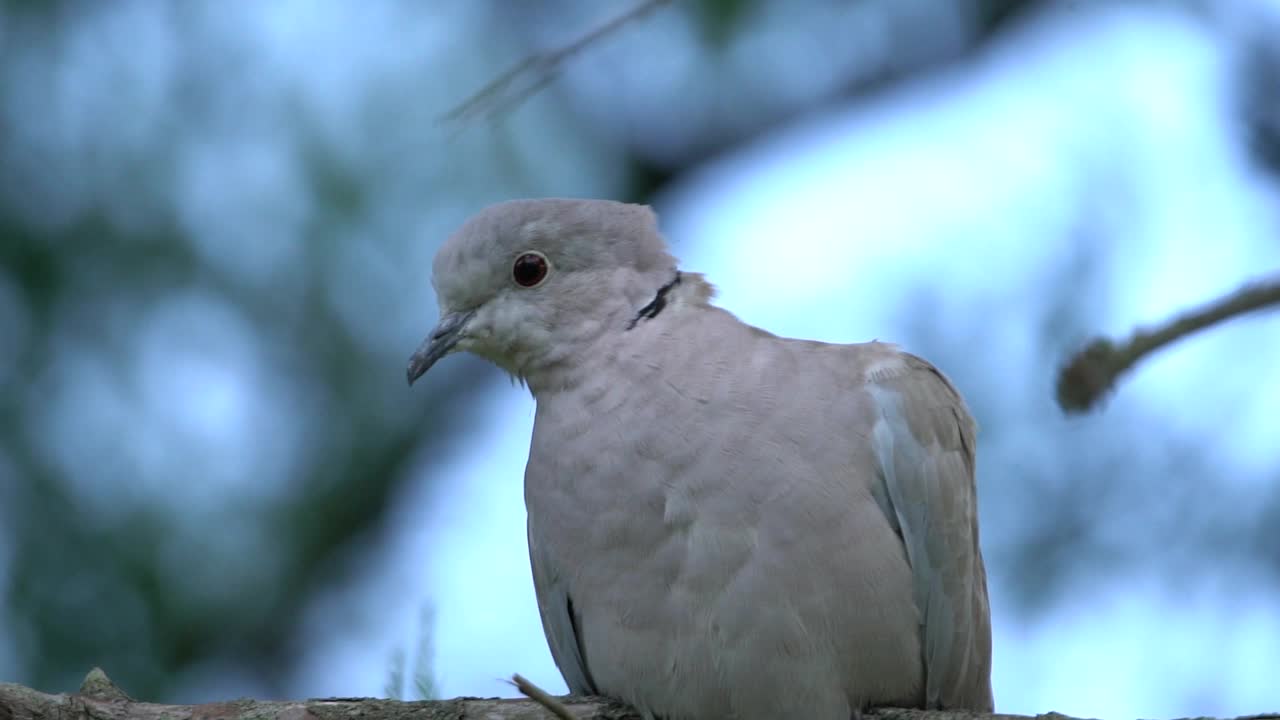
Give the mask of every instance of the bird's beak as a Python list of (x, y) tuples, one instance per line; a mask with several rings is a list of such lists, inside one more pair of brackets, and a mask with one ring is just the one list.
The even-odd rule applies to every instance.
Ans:
[(462, 336), (467, 324), (474, 315), (474, 311), (444, 314), (434, 329), (411, 356), (407, 370), (407, 382), (411, 385), (424, 374), (440, 359), (451, 352)]

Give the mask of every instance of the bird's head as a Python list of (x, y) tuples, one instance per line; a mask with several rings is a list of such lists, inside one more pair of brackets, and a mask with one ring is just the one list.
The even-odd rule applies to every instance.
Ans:
[(603, 200), (540, 199), (511, 201), (489, 207), (472, 218), (444, 243), (435, 257), (432, 279), (440, 310), (440, 321), (413, 355), (408, 366), (408, 381), (413, 382), (444, 356), (456, 351), (474, 352), (523, 379), (571, 361), (597, 339), (612, 331), (624, 331), (632, 318), (676, 272), (676, 265), (657, 229), (655, 215), (648, 207)]

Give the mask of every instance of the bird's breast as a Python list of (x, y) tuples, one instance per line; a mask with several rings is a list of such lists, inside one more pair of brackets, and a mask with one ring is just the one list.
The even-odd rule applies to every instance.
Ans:
[(737, 511), (725, 513), (733, 505), (723, 497), (728, 489), (708, 476), (700, 459), (715, 451), (712, 442), (641, 408), (639, 422), (634, 409), (629, 413), (601, 413), (586, 421), (566, 421), (540, 413), (535, 424), (534, 440), (526, 473), (526, 502), (529, 511), (547, 531), (543, 539), (565, 555), (565, 560), (587, 571), (595, 564), (625, 568), (628, 583), (648, 583), (661, 592), (686, 581), (711, 590), (726, 566), (704, 559), (709, 554), (722, 559), (747, 552), (752, 526)]
[(746, 688), (825, 697), (836, 705), (864, 698), (909, 698), (920, 681), (919, 616), (912, 602), (910, 572), (901, 542), (870, 494), (872, 470), (865, 437), (853, 431), (849, 407), (799, 381), (789, 365), (743, 360), (751, 372), (746, 381), (729, 381), (720, 369), (727, 361), (710, 351), (684, 376), (612, 374), (612, 381), (553, 398), (540, 397), (525, 484), (531, 532), (580, 615), (580, 638), (590, 672), (600, 690), (638, 705), (648, 699), (676, 698), (685, 706), (659, 709), (666, 717), (723, 717), (731, 688), (738, 688), (737, 713), (749, 717)]

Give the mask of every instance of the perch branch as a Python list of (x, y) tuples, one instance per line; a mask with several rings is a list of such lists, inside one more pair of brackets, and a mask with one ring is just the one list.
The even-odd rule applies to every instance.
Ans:
[(1076, 354), (1060, 372), (1057, 387), (1057, 401), (1064, 411), (1071, 413), (1087, 411), (1114, 386), (1120, 376), (1147, 355), (1188, 335), (1236, 316), (1275, 305), (1280, 305), (1280, 277), (1252, 283), (1207, 305), (1177, 317), (1165, 325), (1154, 330), (1136, 329), (1127, 341), (1117, 345), (1105, 338), (1097, 338)]
[[(407, 702), (366, 698), (334, 698), (291, 701), (257, 701), (248, 699), (192, 705), (167, 705), (134, 701), (113, 684), (100, 669), (91, 672), (78, 692), (71, 694), (47, 694), (16, 684), (0, 683), (0, 720), (352, 720), (433, 720), (438, 719), (547, 720), (548, 707), (534, 700), (462, 698), (444, 700)], [(934, 711), (882, 708), (862, 712), (863, 720), (1077, 720), (1056, 712), (1033, 716), (975, 713), (967, 711)], [(640, 715), (607, 698), (570, 696), (552, 699), (564, 712), (557, 717), (578, 720), (639, 720)], [(1280, 713), (1245, 716), (1235, 720), (1280, 720)]]

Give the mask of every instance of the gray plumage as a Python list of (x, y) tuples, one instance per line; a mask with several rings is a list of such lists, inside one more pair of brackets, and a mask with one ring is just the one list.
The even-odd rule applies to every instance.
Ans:
[[(572, 692), (615, 696), (654, 718), (682, 719), (798, 717), (843, 720), (867, 706), (888, 705), (991, 711), (989, 609), (978, 535), (974, 471), (975, 425), (958, 392), (934, 366), (891, 345), (876, 342), (842, 345), (778, 338), (710, 304), (713, 288), (698, 274), (678, 271), (647, 207), (605, 201), (548, 199), (507, 202), (484, 210), (447, 241), (436, 256), (433, 275), (442, 321), (410, 361), (410, 382), (450, 351), (468, 351), (483, 356), (527, 383), (538, 403), (525, 481), (530, 555), (541, 617), (553, 656)], [(545, 257), (546, 277), (524, 288), (541, 266)]]

